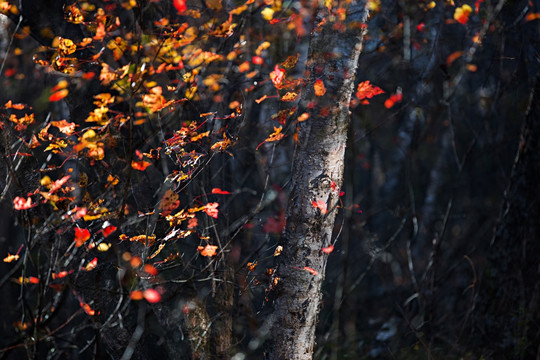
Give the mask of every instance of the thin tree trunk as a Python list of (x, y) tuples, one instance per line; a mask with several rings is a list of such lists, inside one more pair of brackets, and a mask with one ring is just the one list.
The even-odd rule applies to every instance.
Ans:
[[(332, 22), (328, 9), (324, 7), (317, 10), (315, 17), (315, 27), (311, 35), (308, 59), (308, 76), (300, 105), (310, 113), (310, 119), (300, 124), (298, 149), (294, 161), (292, 176), (292, 187), (287, 212), (287, 224), (282, 240), (283, 251), (276, 272), (279, 282), (275, 287), (273, 320), (270, 343), (266, 354), (268, 359), (312, 359), (315, 341), (315, 331), (321, 299), (321, 288), (328, 255), (320, 250), (330, 245), (343, 175), (344, 157), (349, 119), (349, 104), (354, 85), (354, 76), (362, 47), (367, 11), (364, 3), (354, 1), (348, 10), (347, 19), (343, 25)], [(322, 80), (327, 90), (325, 95), (316, 97), (313, 86), (316, 80)]]
[(521, 359), (540, 358), (540, 270), (539, 266), (540, 246), (540, 199), (539, 190), (540, 170), (540, 76), (537, 77), (531, 104), (522, 131), (517, 155), (514, 163), (509, 187), (505, 194), (505, 200), (495, 235), (492, 241), (490, 253), (490, 260), (480, 293), (477, 314), (477, 326), (481, 331), (484, 345), (506, 358)]

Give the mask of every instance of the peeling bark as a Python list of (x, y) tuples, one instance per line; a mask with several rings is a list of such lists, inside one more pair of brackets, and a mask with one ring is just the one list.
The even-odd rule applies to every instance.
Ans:
[[(292, 170), (292, 187), (287, 212), (287, 225), (282, 239), (283, 253), (279, 258), (276, 272), (279, 282), (275, 288), (273, 320), (270, 343), (266, 355), (268, 359), (311, 359), (313, 355), (316, 323), (321, 301), (321, 289), (328, 255), (321, 252), (321, 248), (330, 245), (342, 182), (347, 132), (349, 124), (349, 104), (354, 85), (354, 76), (362, 47), (367, 11), (364, 3), (352, 3), (349, 9), (343, 32), (337, 31), (326, 7), (318, 9), (315, 18), (315, 27), (311, 36), (307, 67), (309, 76), (302, 94), (301, 105), (310, 112), (310, 118), (299, 126), (299, 143)], [(327, 90), (325, 95), (318, 97), (314, 94), (313, 84), (318, 80), (322, 80)], [(318, 202), (323, 206), (315, 207), (312, 202)], [(305, 267), (312, 268), (315, 272), (306, 271)], [(320, 26), (323, 19), (327, 22)], [(326, 204), (327, 212), (323, 211)]]

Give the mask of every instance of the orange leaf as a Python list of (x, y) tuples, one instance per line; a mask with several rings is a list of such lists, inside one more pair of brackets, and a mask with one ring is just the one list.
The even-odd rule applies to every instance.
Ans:
[(75, 236), (74, 240), (77, 248), (81, 246), (89, 239), (90, 239), (90, 233), (88, 229), (75, 228)]
[(95, 315), (95, 310), (94, 310), (86, 303), (82, 303), (81, 301), (80, 305), (85, 312), (89, 315), (91, 316)]
[(370, 85), (370, 80), (359, 83), (359, 86), (358, 84), (356, 95), (361, 102), (361, 104), (369, 104), (369, 101), (365, 100), (371, 98), (374, 96), (385, 93), (384, 92), (381, 88), (380, 88), (371, 84)]
[(217, 255), (217, 251), (218, 247), (213, 245), (206, 245), (205, 247), (201, 246), (198, 246), (197, 250), (199, 251), (202, 256), (211, 257)]
[(59, 129), (59, 131), (67, 135), (71, 135), (74, 131), (76, 126), (78, 126), (74, 123), (70, 123), (68, 122), (64, 119), (65, 120), (56, 121), (52, 121), (51, 124)]
[(319, 79), (315, 81), (314, 86), (315, 95), (318, 96), (322, 96), (326, 93), (326, 89), (323, 81)]
[(463, 52), (464, 51), (456, 51), (449, 55), (446, 60), (446, 66), (448, 67), (457, 59), (462, 56)]
[(247, 267), (250, 272), (253, 272), (257, 266), (258, 262), (256, 261), (254, 262), (249, 262), (247, 263)]
[(18, 260), (20, 256), (16, 254), (15, 255), (11, 254), (7, 253), (9, 254), (3, 259), (4, 262), (9, 263), (13, 261), (14, 261)]
[(153, 265), (149, 264), (145, 264), (143, 268), (143, 272), (144, 271), (148, 274), (152, 276), (154, 276), (158, 275), (158, 271)]
[(136, 301), (141, 300), (144, 298), (143, 292), (140, 290), (135, 290), (130, 293), (130, 297), (131, 299)]
[(69, 91), (68, 89), (62, 89), (50, 95), (49, 100), (51, 102), (55, 102), (60, 100), (64, 98), (68, 95)]
[(320, 250), (324, 253), (329, 254), (334, 251), (334, 245), (331, 245), (327, 247), (324, 247)]
[(131, 163), (132, 168), (136, 170), (143, 171), (152, 164), (152, 163), (145, 161), (132, 161), (132, 165)]
[(290, 102), (295, 101), (298, 95), (297, 93), (293, 92), (287, 92), (286, 94), (281, 97), (281, 101)]
[(39, 283), (39, 279), (37, 277), (31, 276), (28, 279), (29, 283), (36, 284), (38, 284)]

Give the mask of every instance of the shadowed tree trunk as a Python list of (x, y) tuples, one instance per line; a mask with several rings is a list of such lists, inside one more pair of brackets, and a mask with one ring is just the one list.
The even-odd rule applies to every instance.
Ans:
[[(276, 273), (279, 281), (275, 289), (274, 309), (270, 343), (266, 354), (268, 359), (311, 359), (313, 355), (317, 320), (321, 299), (321, 289), (328, 255), (320, 250), (332, 244), (332, 235), (343, 175), (344, 157), (349, 119), (349, 104), (354, 85), (354, 76), (362, 47), (367, 11), (364, 2), (353, 2), (348, 10), (346, 22), (340, 23), (338, 16), (333, 22), (328, 9), (324, 7), (318, 9), (314, 18), (315, 25), (311, 36), (307, 67), (308, 73), (300, 104), (310, 115), (308, 120), (300, 124), (298, 149), (294, 161), (291, 192), (287, 212), (287, 225), (281, 241), (283, 252), (279, 258)], [(315, 94), (314, 85), (320, 79), (326, 87), (326, 93), (320, 97)]]
[(538, 182), (540, 178), (540, 77), (537, 77), (532, 99), (521, 135), (518, 152), (514, 163), (509, 187), (506, 192), (498, 226), (491, 245), (491, 260), (486, 272), (485, 279), (480, 292), (478, 325), (482, 333), (482, 338), (488, 348), (492, 349), (506, 358), (521, 359), (531, 359), (540, 357), (540, 269), (538, 259), (540, 252), (540, 199)]

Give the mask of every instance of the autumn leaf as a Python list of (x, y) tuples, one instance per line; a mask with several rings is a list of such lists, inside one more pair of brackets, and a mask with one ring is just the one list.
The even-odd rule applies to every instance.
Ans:
[(334, 251), (334, 245), (329, 245), (328, 247), (324, 247), (320, 250), (324, 253), (329, 254)]
[(228, 191), (226, 191), (219, 189), (221, 188), (213, 188), (211, 192), (213, 194), (220, 194), (225, 195), (232, 194)]
[(469, 19), (469, 16), (472, 11), (472, 9), (469, 5), (465, 4), (465, 5), (456, 8), (454, 14), (454, 19), (458, 22), (464, 25), (466, 24)]
[(395, 104), (402, 101), (402, 94), (401, 89), (398, 89), (396, 93), (391, 95), (387, 100), (385, 100), (384, 106), (388, 109), (392, 108)]
[(197, 251), (203, 256), (207, 257), (211, 257), (217, 255), (217, 251), (218, 247), (214, 245), (208, 245), (204, 246), (198, 246)]
[(65, 120), (61, 120), (59, 121), (52, 121), (51, 124), (59, 129), (59, 131), (67, 135), (71, 135), (74, 131), (76, 126), (78, 126), (74, 123), (70, 123)]
[(366, 99), (370, 99), (374, 96), (385, 93), (384, 92), (381, 88), (380, 88), (371, 84), (369, 80), (367, 81), (362, 82), (358, 85), (356, 95), (360, 101), (360, 103), (364, 105), (369, 104), (369, 101)]
[(272, 82), (277, 89), (279, 89), (281, 86), (285, 73), (282, 69), (280, 69), (278, 65), (275, 65), (274, 70), (269, 75)]
[(269, 217), (263, 227), (263, 232), (266, 233), (270, 233), (281, 234), (286, 225), (285, 216), (284, 212), (283, 211), (277, 216), (273, 217)]
[(71, 176), (67, 175), (65, 176), (51, 184), (49, 192), (49, 194), (51, 194), (55, 192), (61, 188), (70, 178), (70, 177)]
[(252, 272), (254, 271), (258, 264), (258, 262), (256, 261), (254, 262), (248, 262), (247, 265), (248, 271)]
[(141, 171), (145, 171), (147, 167), (148, 167), (153, 164), (152, 163), (145, 161), (135, 161), (133, 160), (131, 165), (133, 169)]
[(18, 260), (20, 256), (17, 254), (11, 254), (7, 253), (9, 254), (3, 259), (3, 262), (9, 263)]
[(312, 201), (312, 203), (313, 207), (320, 210), (322, 214), (326, 214), (327, 212), (327, 205), (325, 201), (321, 199), (317, 199), (316, 201)]
[(281, 101), (290, 102), (297, 100), (298, 94), (294, 92), (287, 92), (286, 94), (281, 97)]
[(21, 197), (15, 197), (14, 201), (13, 199), (14, 209), (17, 210), (26, 210), (36, 206), (38, 204), (34, 204), (33, 205), (32, 200), (30, 197), (26, 199), (25, 199)]
[(90, 240), (90, 233), (88, 229), (76, 228), (75, 229), (75, 235), (74, 239), (75, 243), (75, 246), (78, 247), (82, 246), (89, 238)]
[(304, 270), (315, 276), (317, 276), (319, 272), (314, 269), (310, 267), (306, 266), (304, 266), (303, 270)]
[(147, 289), (143, 291), (143, 296), (147, 302), (152, 303), (157, 303), (161, 301), (161, 294), (157, 291), (154, 289)]
[(67, 89), (62, 89), (50, 95), (49, 100), (51, 102), (55, 102), (61, 100), (66, 97), (69, 93), (69, 90)]
[(143, 267), (143, 271), (152, 276), (156, 276), (158, 275), (158, 271), (153, 265), (149, 264), (145, 264)]
[(118, 227), (111, 225), (109, 225), (104, 228), (103, 228), (102, 232), (104, 237), (108, 237), (109, 236), (118, 229), (116, 228)]
[(90, 261), (82, 270), (86, 271), (90, 271), (94, 270), (97, 266), (98, 260), (96, 256), (95, 258)]
[(216, 202), (214, 203), (207, 203), (203, 210), (206, 214), (214, 218), (218, 218), (218, 212), (217, 208), (219, 205), (220, 204)]
[(173, 4), (179, 14), (183, 14), (187, 9), (186, 2), (185, 0), (173, 0)]
[(130, 293), (130, 298), (135, 301), (138, 301), (143, 299), (144, 298), (143, 291), (139, 290), (135, 290)]
[(446, 66), (448, 67), (456, 60), (463, 55), (463, 51), (455, 51), (448, 56), (446, 60)]
[(314, 86), (315, 95), (318, 96), (322, 96), (326, 93), (326, 89), (323, 81), (319, 79), (315, 81)]
[(91, 316), (94, 316), (96, 312), (91, 308), (89, 304), (81, 302), (80, 303), (81, 308), (85, 311), (85, 313)]
[(159, 206), (159, 210), (161, 210), (160, 215), (165, 216), (170, 215), (175, 209), (179, 207), (180, 203), (178, 199), (178, 194), (175, 193), (171, 190), (167, 190), (164, 194), (160, 202)]
[(285, 135), (281, 133), (282, 129), (282, 126), (278, 126), (280, 127), (274, 127), (274, 132), (267, 137), (269, 138), (266, 139), (257, 146), (256, 150), (265, 143), (268, 142), (273, 142), (281, 140), (284, 136)]

